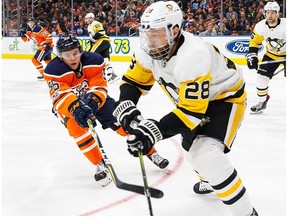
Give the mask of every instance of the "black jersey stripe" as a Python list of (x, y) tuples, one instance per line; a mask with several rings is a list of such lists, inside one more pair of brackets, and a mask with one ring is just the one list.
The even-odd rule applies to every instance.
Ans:
[(227, 205), (231, 205), (238, 201), (245, 193), (246, 192), (246, 188), (244, 186), (242, 189), (236, 196), (229, 200), (225, 201), (222, 202)]
[(234, 169), (233, 173), (223, 182), (217, 185), (211, 187), (215, 190), (220, 190), (224, 188), (232, 182), (237, 176), (237, 171)]

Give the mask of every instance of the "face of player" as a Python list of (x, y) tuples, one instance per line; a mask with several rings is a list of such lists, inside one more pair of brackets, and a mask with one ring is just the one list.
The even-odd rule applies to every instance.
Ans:
[(142, 31), (142, 37), (144, 41), (142, 42), (146, 41), (146, 45), (151, 54), (154, 54), (162, 52), (168, 46), (168, 40), (165, 28), (156, 28), (154, 29), (150, 28), (150, 29)]
[(85, 18), (85, 21), (88, 25), (92, 23), (93, 22), (93, 18)]
[(62, 60), (63, 58), (64, 63), (66, 63), (72, 70), (76, 70), (78, 67), (80, 63), (81, 55), (82, 54), (78, 48), (76, 48), (74, 49), (62, 52), (61, 55)]
[(35, 22), (34, 21), (30, 21), (26, 23), (28, 24), (27, 25), (32, 29), (35, 27)]
[(278, 15), (276, 11), (268, 10), (266, 12), (265, 10), (266, 19), (270, 27), (271, 26), (276, 25), (277, 23), (277, 21)]

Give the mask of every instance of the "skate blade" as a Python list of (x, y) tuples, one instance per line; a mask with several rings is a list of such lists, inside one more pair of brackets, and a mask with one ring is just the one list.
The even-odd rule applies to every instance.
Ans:
[(99, 181), (96, 182), (98, 183), (103, 187), (104, 187), (110, 183), (112, 182), (112, 178), (110, 177), (103, 179)]
[(256, 114), (262, 114), (263, 112), (263, 110), (259, 110), (261, 111), (255, 111), (257, 112), (251, 111), (250, 112), (251, 115), (256, 115), (254, 114), (258, 115)]

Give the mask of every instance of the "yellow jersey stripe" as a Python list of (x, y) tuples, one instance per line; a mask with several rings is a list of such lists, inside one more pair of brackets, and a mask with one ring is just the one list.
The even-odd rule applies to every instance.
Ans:
[(242, 184), (242, 183), (241, 179), (237, 179), (239, 180), (228, 190), (222, 193), (216, 193), (216, 195), (220, 198), (224, 198), (229, 196), (235, 192)]

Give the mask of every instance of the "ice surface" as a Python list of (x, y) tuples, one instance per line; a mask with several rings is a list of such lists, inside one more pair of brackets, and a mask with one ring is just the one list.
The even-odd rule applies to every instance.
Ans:
[[(96, 215), (114, 216), (118, 215), (133, 216), (149, 216), (146, 197), (117, 189), (113, 183), (103, 188), (94, 182), (94, 168), (82, 154), (69, 136), (65, 128), (51, 112), (51, 103), (48, 93), (48, 88), (45, 82), (36, 80), (38, 75), (30, 60), (11, 60), (3, 59), (2, 64), (2, 191), (2, 216), (85, 216)], [(270, 93), (271, 97), (266, 111), (259, 115), (250, 115), (248, 109), (257, 102), (255, 86), (256, 78), (256, 72), (243, 67), (248, 95), (248, 107), (244, 121), (229, 155), (244, 183), (252, 201), (260, 216), (285, 216), (286, 156), (286, 83), (282, 73), (278, 75), (270, 82)], [(216, 199), (215, 195), (197, 195), (193, 193), (192, 188), (197, 181), (197, 177), (186, 159), (180, 144), (180, 136), (160, 142), (157, 147), (161, 155), (166, 157), (171, 161), (167, 170), (159, 170), (145, 157), (149, 185), (163, 190), (165, 195), (162, 199), (152, 199), (152, 205), (155, 216), (170, 216), (174, 215), (185, 216), (226, 216), (230, 215), (221, 202)], [(111, 130), (102, 130), (99, 124), (97, 130), (106, 151), (119, 177), (123, 181), (143, 185), (139, 160), (130, 156), (126, 149), (125, 139), (117, 135)], [(139, 108), (145, 117), (159, 119), (173, 108), (169, 100), (156, 84), (149, 95), (143, 97), (139, 104)], [(122, 74), (129, 63), (112, 63), (117, 74)], [(109, 94), (117, 99), (119, 85), (111, 84)]]

